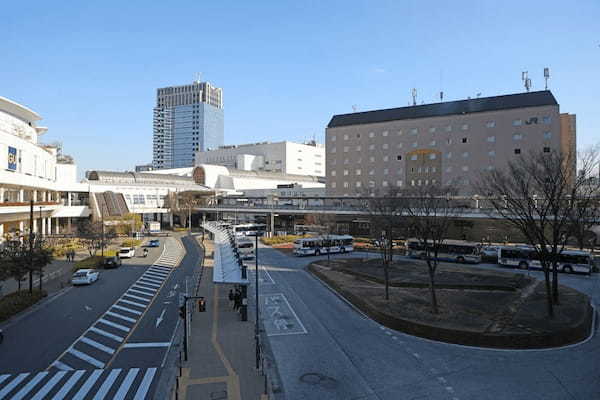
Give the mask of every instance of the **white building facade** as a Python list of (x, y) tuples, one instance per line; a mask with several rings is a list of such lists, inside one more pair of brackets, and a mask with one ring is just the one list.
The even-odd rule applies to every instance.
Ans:
[(46, 132), (47, 128), (37, 125), (42, 117), (28, 108), (4, 97), (0, 97), (0, 237), (4, 238), (5, 234), (29, 231), (30, 207), (33, 200), (34, 209), (33, 230), (40, 233), (49, 234), (57, 233), (71, 222), (71, 218), (89, 217), (89, 210), (86, 201), (87, 186), (76, 182), (76, 166), (70, 157), (64, 157), (59, 154), (59, 149), (54, 146), (44, 145), (39, 142), (39, 137)]
[(234, 169), (249, 171), (262, 171), (296, 175), (325, 176), (325, 147), (315, 142), (299, 143), (287, 141), (273, 143), (267, 142), (226, 146), (222, 146), (213, 150), (196, 152), (196, 165), (208, 164), (219, 165)]

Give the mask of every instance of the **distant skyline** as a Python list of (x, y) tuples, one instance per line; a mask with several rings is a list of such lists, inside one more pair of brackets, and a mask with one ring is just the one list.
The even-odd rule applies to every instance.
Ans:
[(51, 3), (39, 1), (3, 4), (3, 39), (0, 43), (0, 94), (40, 113), (49, 129), (42, 142), (62, 141), (65, 153), (74, 156), (81, 176), (89, 169), (129, 170), (152, 159), (152, 112), (158, 87), (192, 83), (201, 72), (201, 79), (223, 89), (225, 144), (269, 141), (323, 139), (325, 128), (333, 114), (372, 110), (410, 105), (412, 87), (417, 88), (417, 104), (438, 102), (440, 89), (447, 101), (522, 92), (521, 71), (528, 70), (535, 90), (544, 90), (543, 67), (551, 68), (550, 88), (561, 106), (561, 111), (576, 114), (579, 148), (600, 142), (600, 114), (597, 107), (600, 90), (600, 37), (598, 27), (600, 2), (588, 0), (568, 6), (559, 1), (496, 2), (350, 1), (316, 1), (208, 2), (182, 1), (167, 4), (143, 1), (119, 2), (109, 0), (101, 3)]

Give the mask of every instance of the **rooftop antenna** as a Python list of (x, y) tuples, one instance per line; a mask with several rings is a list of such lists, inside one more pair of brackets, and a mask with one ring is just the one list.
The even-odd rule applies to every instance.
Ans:
[(413, 105), (414, 107), (417, 103), (416, 102), (417, 93), (417, 89), (415, 88), (414, 88), (412, 89)]
[(444, 92), (442, 91), (439, 92), (440, 102), (444, 102), (443, 101)]
[(480, 92), (478, 92), (476, 95), (477, 99), (478, 98), (483, 94)]
[(526, 89), (527, 92), (529, 92), (532, 85), (531, 80), (532, 79), (528, 78), (528, 71), (522, 71), (522, 80)]
[(195, 82), (196, 83), (201, 83), (201, 72), (197, 72), (197, 78)]
[(351, 106), (353, 107), (352, 108), (353, 112), (357, 112), (358, 108), (359, 107), (355, 104)]
[(550, 77), (550, 72), (548, 67), (545, 67), (544, 70), (545, 86), (545, 90), (548, 90), (548, 80)]

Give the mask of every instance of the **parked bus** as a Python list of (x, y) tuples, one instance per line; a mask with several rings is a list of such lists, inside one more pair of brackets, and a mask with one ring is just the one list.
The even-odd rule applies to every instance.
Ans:
[[(498, 263), (503, 266), (524, 269), (530, 269), (541, 270), (542, 266), (537, 252), (533, 247), (525, 246), (503, 246), (498, 249)], [(593, 258), (590, 253), (582, 251), (570, 250), (563, 250), (558, 256), (558, 271), (568, 273), (580, 273), (591, 274), (593, 267)]]
[(294, 243), (294, 249), (293, 253), (298, 256), (327, 254), (352, 252), (354, 250), (353, 245), (353, 237), (349, 235), (328, 235), (326, 236), (321, 236), (297, 239)]
[(246, 223), (248, 224), (243, 224), (233, 225), (231, 228), (235, 236), (256, 236), (254, 235), (262, 236), (265, 234), (266, 228), (266, 224)]
[[(450, 261), (462, 263), (480, 263), (481, 259), (480, 244), (472, 242), (453, 240), (444, 240), (438, 249), (437, 259), (443, 261)], [(408, 256), (414, 258), (424, 258), (426, 254), (424, 245), (418, 239), (409, 239), (406, 241), (407, 253)], [(430, 254), (433, 255), (433, 249), (431, 249), (431, 243), (429, 243), (430, 250)]]

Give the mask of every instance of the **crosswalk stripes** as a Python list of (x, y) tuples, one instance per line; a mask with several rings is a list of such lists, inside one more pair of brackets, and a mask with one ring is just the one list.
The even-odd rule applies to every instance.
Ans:
[(138, 400), (147, 399), (153, 390), (152, 386), (158, 368), (140, 368), (118, 369), (103, 369), (68, 371), (47, 371), (16, 374), (10, 374), (0, 375), (0, 399), (22, 400), (26, 399), (35, 400), (102, 400), (107, 399), (120, 400), (133, 399)]
[[(110, 362), (119, 348), (136, 325), (170, 275), (176, 263), (166, 267), (155, 263), (140, 276), (107, 311), (96, 320), (48, 369), (53, 370), (70, 371), (91, 368), (105, 368)], [(178, 261), (184, 252), (181, 243), (170, 237), (166, 242), (160, 258)]]

